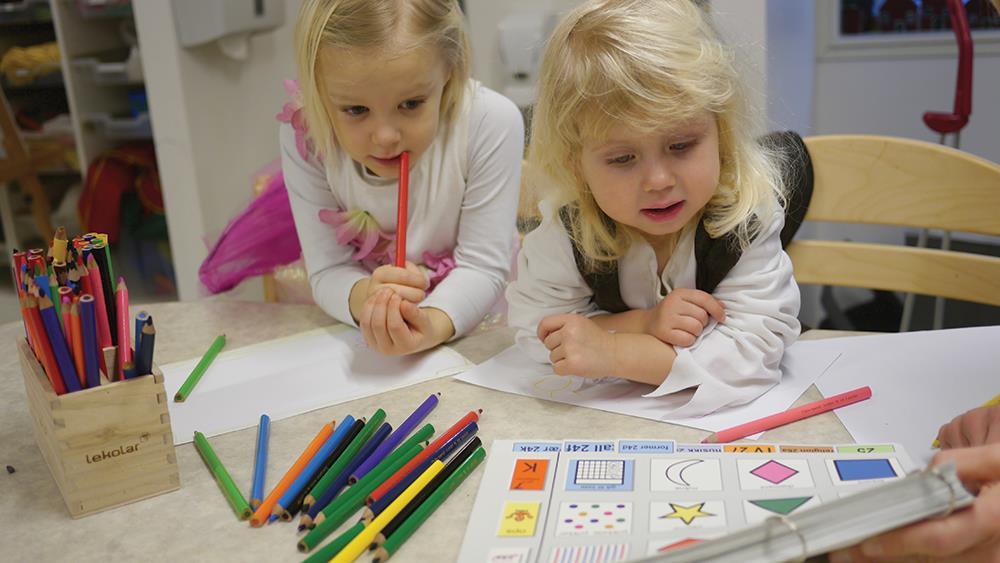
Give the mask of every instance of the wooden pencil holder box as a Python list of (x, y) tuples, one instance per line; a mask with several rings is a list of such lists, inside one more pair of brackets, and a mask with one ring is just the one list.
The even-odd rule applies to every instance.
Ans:
[[(47, 376), (24, 339), (19, 339), (18, 348), (35, 438), (71, 516), (77, 518), (179, 489), (180, 482), (162, 373), (154, 364), (151, 374), (111, 383), (102, 373), (100, 386), (57, 396)], [(114, 365), (114, 349), (105, 349), (110, 365)]]

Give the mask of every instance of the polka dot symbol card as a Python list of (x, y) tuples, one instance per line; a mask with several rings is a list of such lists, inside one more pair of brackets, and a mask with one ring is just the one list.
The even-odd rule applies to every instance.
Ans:
[(497, 563), (610, 563), (656, 555), (758, 524), (773, 516), (788, 516), (903, 477), (915, 467), (901, 446), (895, 444), (849, 445), (713, 444), (679, 444), (669, 440), (622, 439), (618, 440), (497, 440), (493, 444), (458, 560)]

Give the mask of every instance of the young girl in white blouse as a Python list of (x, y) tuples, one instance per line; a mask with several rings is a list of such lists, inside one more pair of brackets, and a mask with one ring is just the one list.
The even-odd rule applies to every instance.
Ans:
[(782, 353), (798, 336), (799, 292), (779, 236), (784, 223), (779, 154), (755, 141), (750, 109), (729, 49), (712, 28), (707, 14), (692, 0), (593, 0), (578, 7), (559, 24), (548, 44), (541, 67), (539, 98), (534, 110), (528, 169), (541, 175), (535, 184), (549, 188), (542, 201), (542, 225), (526, 236), (517, 264), (517, 280), (508, 287), (509, 321), (517, 330), (517, 344), (536, 360), (551, 363), (556, 374), (594, 378), (613, 376), (650, 384), (650, 399), (688, 390), (665, 404), (665, 414), (694, 417), (754, 399), (779, 381)]
[[(367, 344), (387, 354), (406, 354), (426, 349), (472, 329), (500, 296), (509, 271), (523, 144), (523, 121), (517, 108), (507, 99), (469, 79), (469, 54), (463, 19), (456, 0), (304, 0), (295, 34), (301, 106), (286, 106), (280, 134), (283, 173), (315, 301), (335, 319), (360, 327)], [(399, 158), (404, 150), (411, 154), (406, 268), (393, 267)]]

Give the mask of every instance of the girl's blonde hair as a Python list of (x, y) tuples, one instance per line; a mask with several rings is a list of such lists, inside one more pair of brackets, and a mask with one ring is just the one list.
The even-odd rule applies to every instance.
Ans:
[(716, 120), (719, 132), (720, 182), (703, 213), (707, 233), (715, 239), (731, 232), (737, 244), (745, 250), (762, 226), (754, 217), (781, 200), (783, 189), (778, 167), (780, 155), (754, 141), (756, 125), (737, 71), (732, 50), (723, 43), (710, 23), (708, 14), (692, 0), (590, 0), (569, 13), (556, 28), (547, 45), (540, 70), (539, 98), (534, 110), (529, 159), (532, 169), (544, 176), (535, 185), (553, 184), (556, 209), (567, 204), (576, 211), (570, 233), (588, 260), (588, 268), (595, 269), (620, 258), (641, 235), (638, 230), (613, 223), (598, 206), (580, 172), (581, 149), (585, 140), (605, 138), (612, 127), (620, 124), (640, 132), (660, 131), (709, 112)]
[(394, 53), (403, 53), (424, 47), (436, 48), (446, 64), (448, 78), (441, 100), (441, 119), (446, 123), (450, 121), (461, 106), (463, 94), (469, 77), (469, 48), (463, 16), (456, 0), (305, 0), (300, 9), (295, 31), (295, 48), (304, 114), (310, 137), (321, 156), (330, 155), (336, 151), (336, 141), (332, 125), (332, 116), (325, 102), (329, 95), (320, 79), (318, 66), (320, 49), (327, 46), (346, 49), (362, 49), (377, 48)]

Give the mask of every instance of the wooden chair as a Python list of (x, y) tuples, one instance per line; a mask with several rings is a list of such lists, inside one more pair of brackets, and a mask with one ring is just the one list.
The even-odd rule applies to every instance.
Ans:
[[(32, 199), (31, 206), (32, 214), (39, 234), (43, 240), (51, 240), (53, 235), (50, 213), (50, 202), (38, 178), (37, 171), (48, 164), (62, 160), (62, 149), (29, 154), (13, 118), (11, 108), (2, 90), (0, 90), (0, 138), (3, 144), (3, 149), (0, 153), (0, 190), (4, 190), (4, 185), (12, 181), (17, 181), (21, 187)], [(2, 215), (3, 227), (8, 249), (18, 244), (13, 224), (14, 219), (7, 194), (0, 192), (0, 211)]]
[[(1000, 165), (952, 148), (910, 139), (863, 135), (808, 136), (805, 141), (812, 159), (815, 177), (814, 192), (805, 220), (886, 225), (949, 230), (995, 236), (1000, 236)], [(796, 240), (788, 248), (798, 283), (857, 287), (924, 294), (1000, 306), (1000, 258), (954, 251), (841, 241)]]

